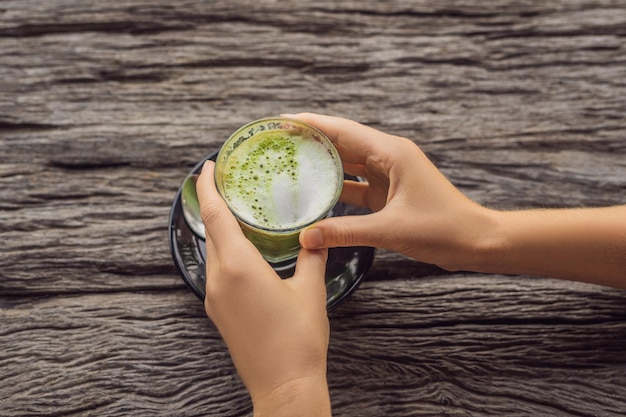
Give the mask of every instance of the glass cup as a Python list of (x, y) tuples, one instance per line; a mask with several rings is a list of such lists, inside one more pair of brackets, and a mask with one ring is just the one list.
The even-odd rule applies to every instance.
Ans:
[(300, 247), (298, 238), (301, 230), (327, 216), (338, 201), (343, 185), (343, 168), (338, 152), (330, 140), (318, 129), (302, 121), (286, 118), (265, 118), (247, 124), (236, 131), (226, 140), (216, 159), (215, 180), (218, 191), (238, 221), (245, 235), (255, 246), (267, 261), (275, 265), (288, 263), (297, 257)]

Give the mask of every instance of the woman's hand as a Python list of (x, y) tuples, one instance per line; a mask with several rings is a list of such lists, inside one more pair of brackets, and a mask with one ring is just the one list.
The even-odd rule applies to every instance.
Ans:
[(413, 142), (407, 139), (387, 134), (346, 119), (307, 113), (292, 116), (318, 127), (332, 140), (341, 155), (346, 173), (366, 178), (368, 182), (345, 181), (341, 201), (370, 209), (375, 213), (363, 216), (334, 217), (323, 220), (305, 230), (300, 236), (301, 245), (308, 249), (361, 245), (379, 247), (395, 251), (424, 262), (432, 263), (449, 270), (465, 268), (473, 262), (474, 249), (482, 238), (481, 232), (492, 223), (487, 210), (470, 200), (454, 187)]
[(207, 264), (205, 310), (224, 338), (238, 372), (251, 395), (256, 416), (266, 415), (279, 416), (330, 416), (330, 406), (326, 378), (326, 362), (329, 339), (329, 324), (326, 307), (326, 290), (324, 278), (327, 250), (301, 250), (294, 277), (282, 280), (247, 239), (215, 188), (213, 162), (206, 162), (197, 183), (197, 191), (206, 231)]
[(375, 213), (363, 216), (336, 217), (325, 219), (311, 226), (300, 235), (301, 246), (309, 249), (362, 245), (386, 248), (449, 270), (464, 270), (489, 273), (524, 274), (582, 281), (626, 289), (626, 205), (598, 208), (498, 211), (485, 208), (473, 202), (454, 187), (412, 141), (389, 135), (349, 120), (334, 117), (304, 113), (293, 116), (319, 128), (334, 142), (342, 158), (347, 173), (367, 178), (367, 183), (345, 182), (341, 200), (348, 203), (369, 208)]

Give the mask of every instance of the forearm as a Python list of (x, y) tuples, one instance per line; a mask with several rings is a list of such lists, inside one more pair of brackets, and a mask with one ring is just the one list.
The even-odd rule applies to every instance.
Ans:
[(331, 417), (331, 409), (329, 393), (325, 375), (321, 375), (300, 379), (286, 384), (259, 398), (253, 397), (254, 417)]
[(472, 269), (482, 272), (521, 274), (576, 280), (626, 289), (626, 206), (601, 208), (506, 211), (492, 211), (493, 226), (490, 231), (483, 236), (483, 246), (479, 260)]

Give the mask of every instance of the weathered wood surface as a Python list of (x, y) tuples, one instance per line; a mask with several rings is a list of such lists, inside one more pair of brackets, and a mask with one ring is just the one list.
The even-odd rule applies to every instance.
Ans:
[[(353, 2), (233, 1), (16, 1), (0, 1), (0, 371), (0, 415), (136, 415), (250, 415), (250, 404), (221, 341), (198, 301), (177, 276), (167, 247), (167, 222), (171, 201), (184, 176), (201, 157), (217, 149), (228, 134), (243, 123), (264, 116), (308, 110), (345, 116), (415, 140), (462, 190), (481, 203), (500, 208), (593, 206), (626, 202), (626, 5), (623, 1), (479, 2), (458, 0)], [(626, 414), (626, 292), (555, 280), (446, 272), (380, 250), (370, 274), (360, 289), (331, 315), (332, 334), (329, 356), (329, 380), (335, 416), (508, 415), (618, 416)]]

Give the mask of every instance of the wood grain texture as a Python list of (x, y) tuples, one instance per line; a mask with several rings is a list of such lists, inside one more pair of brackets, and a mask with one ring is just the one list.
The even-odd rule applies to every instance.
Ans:
[[(331, 315), (332, 332), (328, 375), (336, 415), (483, 415), (490, 414), (525, 415), (620, 415), (626, 388), (622, 349), (626, 342), (624, 294), (594, 286), (524, 278), (455, 276), (384, 282), (367, 280), (356, 294)], [(166, 293), (154, 292), (38, 297), (4, 300), (2, 315), (3, 356), (0, 360), (4, 375), (0, 385), (4, 398), (2, 415), (123, 415), (245, 415), (251, 410), (248, 397), (235, 374), (226, 349), (193, 295), (181, 289)]]
[[(305, 110), (344, 116), (416, 141), (458, 188), (480, 203), (498, 208), (599, 206), (626, 202), (626, 6), (623, 1), (492, 1), (488, 5), (469, 0), (340, 2), (151, 0), (125, 1), (0, 0), (0, 370), (0, 415), (197, 416), (204, 415), (249, 416), (251, 405), (218, 334), (174, 270), (167, 243), (167, 219), (174, 195), (185, 175), (202, 157), (218, 149), (230, 132), (254, 118)], [(331, 315), (332, 335), (329, 356), (329, 380), (335, 416), (501, 415), (614, 416), (626, 414), (626, 296), (623, 291), (544, 279), (451, 273), (380, 250), (370, 273), (360, 289)]]

